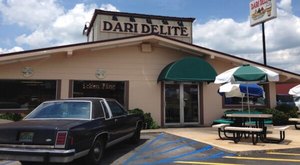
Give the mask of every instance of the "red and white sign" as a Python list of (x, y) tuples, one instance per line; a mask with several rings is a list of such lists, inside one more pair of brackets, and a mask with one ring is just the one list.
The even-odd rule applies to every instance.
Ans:
[(264, 22), (272, 19), (277, 17), (277, 13), (276, 0), (252, 0), (249, 5), (250, 9), (250, 25), (253, 26), (254, 26), (262, 22)]

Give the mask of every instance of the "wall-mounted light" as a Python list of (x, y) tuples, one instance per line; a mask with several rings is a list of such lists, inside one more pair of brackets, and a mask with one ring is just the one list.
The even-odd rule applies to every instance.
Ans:
[(168, 25), (168, 21), (164, 19), (162, 21), (163, 24)]
[(130, 22), (136, 22), (135, 18), (131, 16), (129, 19), (130, 19)]
[(180, 26), (184, 26), (183, 21), (177, 21), (177, 24)]
[(100, 79), (104, 79), (106, 76), (106, 70), (102, 69), (100, 69), (98, 68), (95, 73), (96, 78)]
[(150, 18), (146, 18), (146, 22), (149, 24), (152, 24), (152, 20)]
[(33, 69), (30, 67), (24, 67), (21, 71), (22, 75), (25, 77), (31, 77), (33, 74)]
[(117, 21), (118, 21), (118, 19), (116, 15), (113, 15), (112, 18), (112, 20)]

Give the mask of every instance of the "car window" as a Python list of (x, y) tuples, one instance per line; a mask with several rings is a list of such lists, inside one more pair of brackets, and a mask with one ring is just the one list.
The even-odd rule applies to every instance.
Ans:
[(90, 114), (91, 104), (90, 102), (70, 101), (61, 101), (57, 102), (47, 102), (43, 103), (25, 118), (28, 119), (53, 118), (58, 119), (85, 119), (90, 119)]
[(103, 107), (101, 106), (102, 105), (98, 103), (100, 102), (94, 101), (93, 108), (92, 106), (93, 112), (92, 116), (95, 120), (96, 118), (100, 118), (104, 117)]
[(124, 110), (117, 102), (113, 101), (107, 101), (108, 104), (111, 110), (113, 117), (117, 116), (126, 115), (127, 113), (128, 112)]

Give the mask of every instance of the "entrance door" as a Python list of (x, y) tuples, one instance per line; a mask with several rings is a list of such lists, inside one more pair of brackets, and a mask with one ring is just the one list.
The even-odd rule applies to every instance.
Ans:
[(179, 125), (194, 124), (198, 124), (199, 122), (199, 88), (198, 84), (185, 84), (181, 83), (183, 84), (165, 84), (165, 125)]

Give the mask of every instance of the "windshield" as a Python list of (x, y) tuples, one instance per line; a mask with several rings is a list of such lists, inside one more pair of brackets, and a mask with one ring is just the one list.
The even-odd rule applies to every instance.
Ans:
[(25, 119), (90, 119), (91, 106), (91, 102), (81, 101), (54, 101), (50, 102), (44, 102), (28, 115)]

